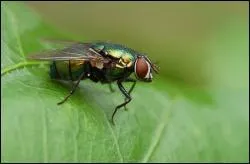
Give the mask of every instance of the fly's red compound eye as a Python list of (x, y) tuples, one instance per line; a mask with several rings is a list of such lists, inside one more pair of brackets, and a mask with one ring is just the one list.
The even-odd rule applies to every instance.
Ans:
[(140, 79), (145, 80), (143, 79), (147, 80), (145, 79), (151, 79), (150, 65), (147, 60), (142, 57), (140, 57), (136, 60), (135, 64), (135, 68), (134, 69), (136, 70), (134, 70), (137, 77)]

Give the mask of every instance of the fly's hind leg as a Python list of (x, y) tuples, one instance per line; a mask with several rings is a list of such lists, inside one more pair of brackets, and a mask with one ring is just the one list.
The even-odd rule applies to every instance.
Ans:
[(70, 92), (61, 102), (57, 103), (59, 105), (63, 104), (75, 91), (80, 82), (83, 77), (84, 77), (85, 73), (83, 72), (80, 76), (76, 83), (77, 84), (73, 84), (73, 87)]

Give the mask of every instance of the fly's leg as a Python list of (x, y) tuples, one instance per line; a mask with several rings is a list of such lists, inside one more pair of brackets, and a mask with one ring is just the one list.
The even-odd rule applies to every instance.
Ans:
[(118, 109), (124, 106), (130, 102), (131, 101), (131, 97), (130, 96), (123, 86), (121, 82), (122, 81), (117, 81), (118, 86), (120, 90), (126, 97), (126, 101), (123, 103), (117, 106), (114, 111), (112, 115), (112, 121), (113, 125), (115, 125), (114, 121), (114, 117)]
[[(128, 91), (129, 97), (134, 88), (136, 84), (136, 80), (131, 78), (127, 78), (124, 82), (133, 82), (133, 83), (130, 89), (129, 88), (129, 93)], [(127, 110), (127, 108), (125, 104), (124, 109), (126, 112)], [(127, 100), (127, 96), (125, 99), (125, 103)]]
[(75, 83), (72, 89), (70, 92), (70, 93), (60, 102), (56, 104), (60, 105), (66, 101), (75, 91), (81, 80), (83, 78), (85, 74), (85, 72), (84, 72), (80, 75), (79, 80), (78, 78), (76, 85)]
[(75, 84), (74, 81), (72, 81), (71, 79), (70, 84), (72, 87), (73, 88)]
[(115, 92), (115, 89), (113, 88), (111, 82), (109, 85), (110, 92)]

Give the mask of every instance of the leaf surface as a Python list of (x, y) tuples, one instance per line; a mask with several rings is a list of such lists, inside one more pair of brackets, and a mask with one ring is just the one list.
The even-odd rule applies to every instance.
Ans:
[(195, 162), (220, 162), (244, 161), (248, 160), (249, 129), (248, 122), (249, 122), (247, 105), (249, 93), (244, 90), (227, 90), (205, 91), (178, 85), (158, 76), (154, 82), (150, 84), (138, 82), (132, 95), (133, 99), (128, 106), (128, 111), (120, 110), (115, 117), (116, 126), (112, 126), (109, 120), (115, 107), (123, 102), (124, 98), (116, 86), (116, 92), (111, 93), (107, 85), (96, 84), (87, 80), (82, 81), (76, 93), (63, 105), (58, 106), (57, 102), (61, 101), (69, 92), (71, 85), (65, 85), (50, 79), (48, 73), (48, 65), (37, 62), (26, 61), (25, 57), (31, 53), (41, 49), (45, 46), (38, 41), (42, 37), (64, 37), (60, 33), (44, 23), (35, 13), (21, 3), (1, 3), (2, 11), (2, 26), (1, 31), (3, 35), (1, 39), (1, 74), (2, 104), (1, 108), (2, 130), (1, 136), (2, 162), (180, 162), (184, 161)]

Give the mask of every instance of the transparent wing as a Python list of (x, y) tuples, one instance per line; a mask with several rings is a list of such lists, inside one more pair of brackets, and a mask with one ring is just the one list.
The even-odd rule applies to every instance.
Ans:
[(49, 50), (37, 53), (34, 54), (28, 57), (28, 59), (35, 60), (80, 60), (97, 61), (101, 61), (105, 63), (110, 61), (107, 59), (102, 56), (97, 52), (90, 47), (91, 44), (89, 43), (82, 43), (74, 41), (58, 40), (53, 40), (43, 39), (43, 41), (60, 44), (64, 45), (64, 48), (61, 49)]

